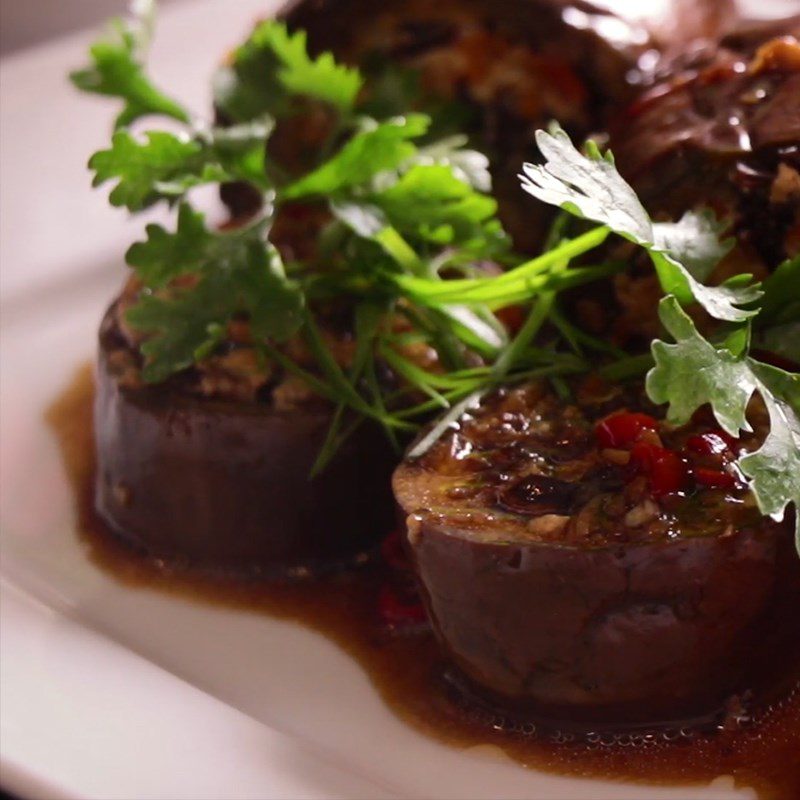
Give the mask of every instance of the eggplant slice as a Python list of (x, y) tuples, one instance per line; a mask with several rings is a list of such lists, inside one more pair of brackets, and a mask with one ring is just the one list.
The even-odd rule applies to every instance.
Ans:
[[(580, 389), (575, 405), (567, 405), (537, 384), (497, 392), (465, 416), (419, 459), (407, 458), (394, 474), (394, 494), (407, 520), (407, 547), (433, 628), (458, 681), (481, 701), (519, 718), (621, 727), (711, 719), (735, 693), (753, 689), (776, 664), (797, 666), (799, 575), (789, 527), (760, 517), (747, 492), (731, 472), (733, 455), (692, 452), (698, 441), (722, 441), (708, 424), (677, 430), (644, 428), (639, 445), (601, 448), (595, 443), (595, 423), (615, 410), (655, 413), (640, 400), (617, 390)], [(639, 458), (640, 470), (632, 466), (640, 453), (656, 455), (655, 461)], [(677, 484), (671, 468), (682, 469)]]
[(223, 400), (192, 395), (174, 381), (159, 385), (131, 385), (119, 367), (121, 351), (128, 362), (136, 357), (120, 334), (113, 305), (101, 329), (95, 412), (97, 511), (116, 535), (152, 557), (209, 572), (271, 578), (298, 578), (357, 563), (391, 528), (395, 519), (389, 484), (396, 458), (380, 429), (363, 423), (342, 447), (326, 470), (313, 479), (309, 476), (331, 422), (331, 410), (322, 406), (275, 408), (267, 402)]
[(688, 208), (711, 206), (721, 218), (732, 219), (740, 246), (728, 271), (762, 271), (772, 269), (784, 259), (800, 253), (800, 33), (800, 16), (782, 22), (729, 34), (720, 44), (699, 46), (663, 63), (656, 83), (613, 121), (610, 130), (610, 144), (622, 174), (629, 180), (650, 212), (676, 218)]
[[(534, 132), (556, 118), (578, 140), (603, 127), (610, 107), (632, 99), (635, 91), (628, 78), (640, 55), (653, 45), (646, 28), (585, 2), (567, 4), (553, 0), (437, 0), (306, 0), (288, 3), (280, 14), (291, 29), (307, 31), (309, 49), (314, 53), (330, 50), (341, 61), (358, 65), (367, 78), (361, 108), (382, 118), (415, 109), (433, 115), (432, 139), (464, 134), (491, 159), (495, 195), (500, 203), (500, 217), (519, 249), (533, 250), (541, 245), (553, 212), (524, 199), (517, 176), (522, 164), (535, 155)], [(273, 140), (287, 139), (287, 150), (299, 150), (310, 126), (307, 118), (280, 122)], [(225, 189), (224, 199), (236, 215), (251, 210), (252, 199), (243, 185)], [(219, 118), (227, 121), (226, 109), (217, 107)]]

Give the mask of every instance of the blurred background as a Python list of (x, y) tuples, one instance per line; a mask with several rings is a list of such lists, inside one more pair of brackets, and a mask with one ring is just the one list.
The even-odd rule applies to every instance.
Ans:
[[(127, 0), (0, 0), (0, 55), (6, 55), (15, 51), (72, 31), (94, 26), (111, 16), (124, 12), (128, 4)], [(739, 0), (739, 5), (756, 17), (766, 17), (786, 15), (800, 11), (800, 0)], [(612, 8), (632, 16), (648, 15), (657, 17), (661, 7), (666, 5), (665, 0), (593, 0), (596, 4)], [(164, 6), (192, 0), (160, 0), (160, 5)], [(695, 6), (694, 0), (686, 0), (686, 7)], [(229, 0), (233, 5), (237, 0)]]
[[(0, 55), (6, 55), (16, 50), (33, 45), (59, 35), (98, 24), (109, 17), (124, 11), (128, 5), (127, 0), (0, 0)], [(161, 0), (162, 6), (187, 0)]]

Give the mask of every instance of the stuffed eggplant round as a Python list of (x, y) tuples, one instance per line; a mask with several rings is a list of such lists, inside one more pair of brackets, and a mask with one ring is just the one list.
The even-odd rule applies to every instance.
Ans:
[(736, 451), (751, 445), (700, 421), (679, 430), (666, 425), (640, 397), (589, 380), (570, 404), (536, 384), (498, 391), (466, 414), (421, 457), (406, 460), (394, 474), (394, 493), (407, 520), (406, 542), (434, 630), (446, 656), (470, 690), (497, 707), (541, 719), (592, 724), (654, 724), (696, 719), (716, 713), (732, 694), (748, 689), (781, 650), (789, 652), (799, 639), (798, 623), (788, 611), (800, 585), (788, 527), (761, 517), (733, 464)]
[(304, 394), (292, 400), (290, 386), (265, 387), (256, 397), (237, 396), (233, 388), (237, 376), (221, 367), (201, 366), (191, 375), (176, 376), (163, 384), (145, 385), (139, 380), (139, 354), (121, 331), (117, 303), (107, 313), (101, 330), (95, 411), (97, 512), (119, 537), (154, 557), (204, 570), (280, 578), (300, 577), (351, 563), (369, 550), (394, 523), (389, 481), (396, 459), (381, 430), (362, 424), (344, 444), (327, 469), (315, 478), (309, 477), (331, 422), (332, 409)]
[(711, 206), (720, 217), (732, 219), (743, 252), (739, 253), (734, 266), (740, 271), (772, 269), (784, 259), (800, 253), (800, 42), (800, 17), (749, 33), (731, 34), (718, 45), (698, 47), (662, 64), (660, 79), (612, 122), (610, 145), (624, 176), (631, 182), (650, 213), (664, 213), (675, 218), (688, 208)]
[[(366, 80), (360, 99), (360, 110), (380, 119), (417, 109), (432, 115), (431, 139), (466, 135), (490, 160), (501, 220), (519, 248), (531, 251), (542, 243), (552, 213), (521, 201), (517, 173), (534, 149), (534, 132), (555, 118), (578, 139), (603, 126), (610, 106), (633, 98), (634, 89), (627, 77), (652, 42), (646, 28), (586, 2), (566, 4), (557, 0), (506, 0), (489, 4), (482, 0), (409, 0), (375, 3), (370, 0), (289, 2), (281, 13), (290, 29), (306, 31), (311, 52), (332, 51), (337, 60), (358, 65)], [(327, 126), (325, 109), (303, 108), (298, 117), (280, 122), (273, 143), (282, 165), (290, 168), (316, 149), (315, 132)], [(250, 202), (244, 187), (226, 188), (224, 198), (236, 214), (248, 210)], [(218, 95), (218, 110), (226, 121), (236, 116)]]

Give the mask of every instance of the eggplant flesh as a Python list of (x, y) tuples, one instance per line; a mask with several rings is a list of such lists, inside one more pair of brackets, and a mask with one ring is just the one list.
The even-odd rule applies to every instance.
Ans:
[(264, 403), (208, 399), (193, 396), (167, 385), (125, 387), (110, 365), (111, 345), (101, 336), (94, 418), (97, 462), (95, 496), (96, 511), (116, 535), (152, 557), (206, 571), (278, 578), (300, 577), (356, 562), (384, 536), (395, 520), (389, 484), (396, 458), (380, 430), (362, 425), (345, 443), (324, 472), (313, 478), (309, 476), (332, 419), (326, 408), (277, 410)]
[[(581, 538), (569, 534), (583, 504), (592, 504), (592, 495), (626, 492), (607, 480), (584, 495), (552, 490), (559, 479), (547, 478), (538, 490), (511, 493), (544, 505), (526, 515), (505, 500), (517, 470), (544, 471), (549, 460), (565, 475), (585, 453), (579, 448), (561, 458), (548, 444), (566, 439), (547, 414), (532, 409), (529, 416), (551, 427), (552, 434), (519, 434), (520, 424), (504, 403), (495, 413), (477, 416), (447, 434), (422, 458), (406, 459), (393, 475), (394, 494), (407, 520), (405, 543), (424, 603), (443, 654), (469, 695), (513, 717), (581, 726), (637, 727), (714, 720), (733, 696), (766, 686), (783, 687), (798, 676), (800, 573), (789, 526), (748, 513), (738, 518), (741, 497), (714, 495), (708, 504), (729, 504), (723, 514), (706, 509), (710, 520), (682, 529), (679, 513), (668, 512), (669, 527), (664, 536), (658, 527), (631, 529), (620, 521), (605, 522), (603, 531)], [(476, 425), (491, 439), (482, 452), (480, 435), (471, 435), (470, 425)], [(515, 457), (509, 457), (509, 440), (524, 440)], [(479, 468), (464, 469), (463, 461), (477, 456)], [(545, 458), (533, 451), (532, 442), (539, 438)]]

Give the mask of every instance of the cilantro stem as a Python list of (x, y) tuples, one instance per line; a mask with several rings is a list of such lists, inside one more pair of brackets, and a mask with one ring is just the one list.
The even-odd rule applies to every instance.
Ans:
[(649, 353), (639, 355), (623, 357), (611, 364), (601, 367), (598, 371), (601, 376), (611, 381), (622, 381), (645, 374), (654, 364), (653, 356)]
[(484, 278), (447, 280), (424, 278), (399, 274), (390, 277), (402, 290), (421, 302), (430, 305), (453, 304), (467, 304), (473, 302), (487, 302), (490, 298), (495, 301), (501, 300), (504, 296), (518, 290), (519, 286), (531, 289), (545, 288), (548, 284), (547, 272), (555, 265), (570, 260), (591, 250), (603, 243), (610, 233), (610, 228), (601, 225), (574, 239), (568, 240), (552, 250), (498, 276)]
[(610, 354), (619, 359), (624, 358), (628, 355), (625, 351), (609, 342), (604, 341), (587, 333), (571, 323), (566, 319), (558, 306), (554, 305), (550, 313), (551, 320), (565, 338), (580, 355), (580, 345), (596, 351)]
[(306, 312), (305, 321), (303, 328), (306, 341), (322, 371), (326, 376), (336, 395), (339, 402), (345, 403), (357, 412), (398, 429), (413, 430), (413, 426), (409, 425), (382, 413), (368, 404), (358, 393), (352, 384), (347, 378), (325, 344), (311, 313)]
[(261, 342), (258, 346), (271, 359), (277, 363), (288, 372), (293, 374), (307, 384), (312, 391), (320, 396), (332, 402), (336, 402), (338, 398), (335, 392), (322, 381), (317, 378), (311, 373), (301, 367), (293, 360), (288, 357), (278, 349), (265, 342)]
[(521, 328), (510, 344), (500, 355), (494, 365), (492, 374), (495, 379), (499, 379), (508, 373), (537, 334), (548, 316), (554, 300), (554, 293), (546, 292), (540, 295)]

